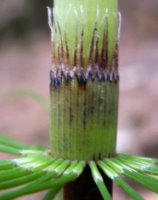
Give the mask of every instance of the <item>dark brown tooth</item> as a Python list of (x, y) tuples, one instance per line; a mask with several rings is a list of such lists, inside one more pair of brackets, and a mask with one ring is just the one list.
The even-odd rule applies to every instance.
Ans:
[(55, 87), (60, 87), (61, 85), (61, 79), (60, 78), (56, 78), (55, 81)]
[(118, 82), (119, 80), (119, 75), (115, 73), (113, 73), (113, 80), (114, 82)]
[(110, 81), (114, 82), (115, 80), (115, 73), (112, 73), (112, 80)]
[(95, 80), (99, 81), (100, 79), (98, 71), (97, 71), (95, 75)]
[(117, 74), (116, 77), (116, 81), (119, 81), (120, 79), (119, 74)]
[(85, 85), (87, 81), (86, 79), (84, 70), (82, 70), (81, 69), (80, 74), (77, 75), (77, 79), (79, 84), (81, 85)]
[(74, 61), (73, 66), (77, 66), (77, 48), (76, 46), (74, 53)]
[(80, 63), (81, 67), (85, 68), (84, 67), (83, 54), (84, 38), (84, 29), (83, 27), (81, 35), (81, 39), (80, 52)]
[(55, 89), (60, 87), (61, 85), (61, 79), (59, 78), (54, 78), (52, 83), (52, 87), (56, 88)]
[(96, 44), (95, 59), (95, 64), (98, 64), (99, 60), (99, 50), (98, 43), (99, 45), (99, 40), (97, 37)]
[(101, 81), (104, 82), (105, 80), (105, 76), (103, 72), (101, 74)]
[(64, 52), (63, 39), (60, 26), (57, 20), (57, 25), (60, 37), (60, 50), (61, 58), (64, 59)]
[(64, 71), (62, 69), (61, 74), (61, 79), (63, 83), (64, 80)]
[(66, 83), (69, 83), (71, 79), (71, 77), (69, 72), (70, 71), (66, 72), (66, 81), (65, 79)]
[(110, 75), (111, 74), (107, 73), (106, 80), (109, 81), (110, 81)]
[(55, 76), (54, 78), (54, 73), (52, 69), (50, 71), (50, 87), (53, 87), (54, 85), (54, 80)]
[(67, 36), (65, 32), (65, 41), (66, 53), (65, 51), (66, 59), (65, 57), (66, 61), (65, 60), (67, 66), (68, 64), (69, 66), (69, 50), (67, 40)]
[(50, 70), (50, 88), (57, 88), (61, 86), (62, 80), (61, 76), (57, 76), (57, 73), (54, 73), (53, 70)]
[(92, 79), (93, 74), (91, 68), (89, 71), (88, 69), (87, 75), (87, 79), (90, 80)]
[[(106, 27), (104, 30), (104, 33), (102, 46), (101, 53), (99, 57), (99, 68), (100, 70), (104, 70), (109, 68), (108, 63), (108, 28)], [(108, 26), (107, 20), (106, 19), (107, 27)]]
[(119, 49), (118, 44), (117, 42), (116, 47), (113, 60), (114, 60), (114, 67), (115, 71), (119, 72), (118, 71), (119, 61)]
[(97, 27), (97, 23), (95, 23), (95, 26), (93, 32), (91, 43), (89, 55), (89, 62), (91, 65), (93, 69), (95, 67), (96, 57), (96, 53), (95, 44), (96, 46), (95, 41), (97, 28), (95, 27)]

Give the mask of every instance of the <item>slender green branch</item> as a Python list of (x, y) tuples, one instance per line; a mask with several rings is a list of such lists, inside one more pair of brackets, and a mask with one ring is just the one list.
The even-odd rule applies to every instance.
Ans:
[(103, 171), (104, 171), (107, 176), (108, 176), (121, 187), (124, 191), (128, 193), (128, 195), (132, 197), (133, 199), (138, 200), (143, 200), (143, 199), (139, 194), (138, 192), (137, 192), (131, 187), (122, 179), (121, 179), (116, 171), (114, 171), (112, 167), (110, 167), (105, 163), (101, 161), (100, 160), (99, 165)]
[(10, 161), (7, 160), (5, 161), (0, 161), (0, 171), (3, 170), (11, 169), (16, 166), (14, 162), (13, 164), (13, 162), (9, 160)]
[(52, 189), (47, 193), (43, 199), (44, 200), (50, 200), (54, 199), (54, 198), (59, 192), (61, 188), (57, 188), (59, 189)]
[(98, 170), (96, 165), (94, 161), (91, 161), (89, 164), (91, 169), (93, 178), (100, 192), (101, 193), (104, 200), (112, 200), (112, 198), (107, 189), (104, 182), (102, 177), (99, 171)]
[(31, 183), (19, 189), (9, 192), (5, 193), (0, 195), (0, 199), (6, 200), (11, 199), (12, 199), (25, 195), (37, 192), (48, 189), (53, 188), (56, 190), (57, 190), (63, 186), (67, 183), (74, 180), (75, 179), (81, 174), (85, 165), (85, 162), (84, 162), (75, 163), (75, 166), (73, 162), (65, 171), (64, 168), (63, 176), (59, 177), (60, 178), (51, 179), (49, 178), (52, 178), (52, 173), (48, 173), (44, 176), (35, 180)]
[(21, 153), (22, 152), (18, 149), (11, 147), (0, 145), (0, 152), (2, 152), (15, 155), (20, 155)]

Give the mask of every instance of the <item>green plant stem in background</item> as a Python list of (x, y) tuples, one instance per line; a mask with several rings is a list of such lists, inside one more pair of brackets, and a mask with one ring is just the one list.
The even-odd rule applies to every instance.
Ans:
[(54, 157), (75, 160), (97, 160), (106, 157), (110, 157), (115, 154), (117, 127), (118, 97), (118, 46), (117, 42), (118, 28), (118, 8), (116, 0), (97, 1), (87, 0), (55, 0), (53, 12), (54, 22), (51, 27), (52, 33), (53, 63), (51, 73), (51, 124), (50, 133), (52, 154)]

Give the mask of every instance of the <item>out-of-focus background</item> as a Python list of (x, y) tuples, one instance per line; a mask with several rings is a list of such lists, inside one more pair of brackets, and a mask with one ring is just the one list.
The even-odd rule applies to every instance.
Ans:
[[(0, 3), (0, 134), (4, 134), (25, 143), (32, 144), (48, 145), (49, 115), (40, 105), (31, 99), (23, 96), (17, 98), (13, 95), (16, 90), (22, 88), (30, 88), (41, 94), (47, 99), (49, 99), (49, 69), (51, 65), (51, 49), (49, 29), (47, 25), (47, 17), (46, 6), (51, 5), (51, 0), (11, 0), (1, 0)], [(122, 29), (120, 43), (120, 73), (121, 77), (120, 90), (119, 124), (118, 147), (118, 151), (133, 154), (137, 154), (145, 156), (158, 157), (158, 59), (158, 0), (127, 0), (120, 0), (120, 10), (122, 14)], [(140, 187), (137, 187), (146, 200), (157, 200), (158, 196)], [(119, 200), (125, 200), (129, 199), (123, 192), (116, 187), (114, 195), (114, 199)], [(32, 200), (41, 199), (42, 194), (19, 198), (22, 200)], [(5, 159), (4, 155), (0, 155), (0, 159)]]

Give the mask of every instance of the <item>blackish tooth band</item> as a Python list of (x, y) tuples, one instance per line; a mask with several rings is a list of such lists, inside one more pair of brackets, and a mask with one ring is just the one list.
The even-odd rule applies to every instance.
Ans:
[(117, 83), (119, 80), (119, 74), (116, 72), (108, 72), (104, 70), (105, 71), (99, 71), (94, 72), (90, 69), (86, 70), (88, 71), (81, 70), (79, 71), (75, 69), (69, 71), (63, 72), (65, 71), (55, 72), (52, 70), (50, 72), (50, 86), (56, 88), (58, 88), (64, 84), (67, 84), (73, 80), (77, 80), (80, 85), (84, 85), (85, 84), (89, 81), (104, 82), (112, 82)]

